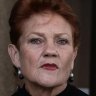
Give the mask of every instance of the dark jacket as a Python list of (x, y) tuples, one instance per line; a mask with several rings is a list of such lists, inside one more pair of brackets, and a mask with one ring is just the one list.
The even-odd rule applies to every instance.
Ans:
[[(63, 91), (59, 94), (56, 96), (89, 96), (83, 92), (72, 85), (68, 84), (68, 85), (64, 91)], [(23, 88), (19, 88), (16, 93), (15, 93), (11, 96), (31, 96), (29, 94), (24, 87)]]

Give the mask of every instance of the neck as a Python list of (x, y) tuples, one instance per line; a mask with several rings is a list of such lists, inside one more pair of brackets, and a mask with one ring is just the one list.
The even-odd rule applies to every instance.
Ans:
[(37, 84), (28, 82), (26, 80), (25, 84), (25, 88), (29, 93), (31, 96), (55, 96), (61, 92), (66, 88), (67, 84), (68, 83), (64, 84), (60, 85), (61, 86), (53, 87), (48, 88), (50, 87), (44, 87)]

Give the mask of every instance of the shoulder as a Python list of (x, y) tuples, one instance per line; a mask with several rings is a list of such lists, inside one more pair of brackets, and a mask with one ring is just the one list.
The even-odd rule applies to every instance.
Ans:
[(11, 96), (24, 96), (22, 95), (26, 96), (25, 95), (21, 93), (23, 93), (21, 89), (19, 89)]
[(27, 91), (26, 91), (24, 87), (22, 88), (18, 88), (17, 91), (11, 96), (30, 96)]
[[(68, 85), (64, 91), (57, 95), (58, 96), (89, 96), (77, 88), (75, 86), (71, 85), (68, 84)], [(26, 91), (24, 87), (23, 88), (19, 88), (12, 96), (30, 96), (27, 91)]]
[[(69, 85), (69, 89), (70, 93), (76, 94), (76, 96), (88, 96), (88, 95), (80, 90), (74, 86), (73, 85)], [(75, 95), (74, 94), (74, 96), (75, 96)]]
[(77, 88), (75, 86), (68, 84), (68, 85), (65, 90), (58, 95), (59, 96), (88, 96), (88, 95)]

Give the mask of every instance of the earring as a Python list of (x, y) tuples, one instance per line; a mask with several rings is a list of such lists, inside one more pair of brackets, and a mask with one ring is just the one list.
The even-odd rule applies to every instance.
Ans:
[(18, 75), (19, 79), (23, 79), (24, 78), (20, 69), (19, 67), (18, 70)]
[(74, 81), (74, 75), (71, 71), (70, 76), (68, 81), (71, 83)]

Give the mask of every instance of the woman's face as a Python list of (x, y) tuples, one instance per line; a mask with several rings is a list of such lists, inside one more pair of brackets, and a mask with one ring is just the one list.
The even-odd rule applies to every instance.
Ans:
[(60, 16), (55, 14), (53, 15), (49, 14), (45, 15), (34, 15), (34, 17), (30, 17), (30, 19), (26, 20), (22, 26), (22, 31), (23, 33), (20, 38), (20, 48), (17, 52), (15, 48), (13, 48), (13, 50), (16, 56), (13, 56), (13, 60), (16, 67), (20, 67), (22, 73), (27, 81), (33, 83), (33, 82), (42, 86), (51, 87), (60, 85), (65, 83), (66, 84), (71, 71), (73, 68), (74, 64), (74, 60), (76, 56), (76, 50), (74, 50), (73, 46), (72, 29), (70, 24)]

